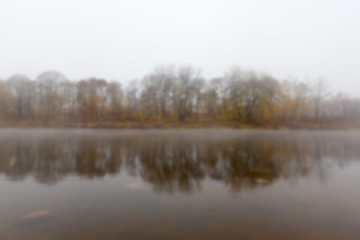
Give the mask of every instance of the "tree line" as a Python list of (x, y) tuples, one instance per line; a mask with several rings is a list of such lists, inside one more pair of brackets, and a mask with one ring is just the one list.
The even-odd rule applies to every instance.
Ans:
[(207, 80), (202, 77), (199, 70), (191, 66), (182, 66), (178, 68), (170, 66), (161, 66), (139, 80), (130, 81), (125, 87), (118, 81), (109, 82), (104, 79), (90, 78), (77, 81), (70, 80), (61, 73), (54, 71), (43, 72), (33, 80), (24, 75), (16, 74), (5, 80), (0, 80), (0, 122), (5, 123), (23, 122), (94, 123), (107, 122), (111, 123), (122, 122), (199, 122), (203, 121), (218, 122), (235, 122), (247, 124), (260, 124), (319, 123), (360, 120), (360, 99), (349, 97), (343, 94), (330, 94), (324, 80), (319, 80), (313, 85), (294, 80), (279, 80), (270, 75), (253, 71), (243, 70), (237, 67), (232, 68), (221, 77)]

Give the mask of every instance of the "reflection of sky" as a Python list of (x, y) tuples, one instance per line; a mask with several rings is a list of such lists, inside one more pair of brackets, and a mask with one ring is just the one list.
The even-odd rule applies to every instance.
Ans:
[[(152, 189), (138, 177), (129, 176), (124, 174), (91, 179), (69, 175), (55, 185), (38, 184), (32, 177), (21, 181), (8, 181), (2, 177), (0, 184), (0, 212), (0, 233), (0, 237), (8, 236), (15, 231), (18, 235), (30, 239), (48, 234), (65, 240), (67, 232), (79, 239), (96, 239), (97, 234), (109, 239), (115, 236), (131, 237), (138, 236), (176, 236), (179, 240), (190, 235), (195, 239), (205, 237), (217, 240), (219, 235), (231, 239), (243, 234), (250, 236), (266, 237), (266, 236), (291, 238), (292, 234), (297, 233), (306, 238), (316, 233), (328, 239), (345, 235), (356, 236), (360, 213), (356, 211), (360, 194), (355, 183), (359, 181), (360, 164), (354, 163), (342, 169), (336, 167), (331, 170), (332, 176), (326, 183), (301, 179), (294, 185), (281, 178), (273, 184), (241, 192), (229, 192), (220, 180), (203, 179), (201, 191), (190, 195), (177, 192), (173, 194), (160, 194)], [(50, 211), (49, 216), (35, 221), (25, 221), (20, 218), (27, 213), (41, 210)]]

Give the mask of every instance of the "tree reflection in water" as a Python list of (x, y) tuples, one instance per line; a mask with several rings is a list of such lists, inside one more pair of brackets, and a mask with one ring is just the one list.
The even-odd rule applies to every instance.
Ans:
[(329, 175), (329, 169), (334, 164), (341, 166), (356, 160), (360, 157), (360, 150), (358, 142), (355, 136), (336, 133), (276, 133), (247, 132), (235, 131), (222, 135), (220, 131), (196, 131), (196, 133), (176, 131), (168, 133), (164, 131), (154, 131), (149, 133), (138, 131), (134, 134), (112, 134), (110, 130), (99, 134), (94, 133), (80, 134), (73, 134), (69, 131), (65, 134), (35, 134), (24, 137), (19, 134), (0, 137), (0, 173), (6, 175), (10, 180), (19, 181), (31, 176), (39, 182), (46, 184), (54, 184), (69, 175), (76, 175), (86, 178), (99, 178), (109, 175), (115, 175), (120, 174), (122, 168), (129, 174), (133, 176), (140, 176), (144, 182), (151, 184), (155, 191), (171, 193), (179, 192), (188, 193), (201, 190), (201, 182), (208, 178), (223, 182), (232, 192), (238, 192), (244, 189), (251, 189), (268, 185), (279, 179), (295, 182), (300, 178), (315, 177), (325, 182)]

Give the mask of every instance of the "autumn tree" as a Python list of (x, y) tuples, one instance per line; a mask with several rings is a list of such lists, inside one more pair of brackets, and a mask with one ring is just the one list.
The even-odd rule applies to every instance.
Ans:
[(0, 80), (0, 120), (8, 120), (11, 115), (12, 115), (12, 111), (15, 107), (14, 99), (12, 94), (10, 93), (12, 92), (8, 83), (9, 82), (3, 81), (5, 80)]
[(86, 121), (90, 120), (97, 121), (102, 119), (104, 115), (106, 108), (106, 98), (105, 96), (106, 92), (106, 88), (107, 82), (102, 79), (90, 78), (92, 79), (84, 80), (80, 81), (77, 85), (77, 98), (79, 110), (79, 113), (82, 119)]
[(171, 66), (159, 66), (140, 80), (130, 81), (124, 89), (121, 83), (117, 82), (108, 83), (105, 79), (91, 78), (78, 81), (70, 80), (59, 72), (49, 71), (40, 74), (34, 79), (19, 74), (11, 76), (7, 81), (0, 80), (0, 123), (13, 123), (32, 124), (37, 121), (41, 124), (52, 124), (57, 122), (61, 124), (94, 123), (106, 121), (112, 123), (123, 121), (151, 122), (155, 120), (183, 122), (187, 120), (192, 121), (218, 121), (225, 124), (231, 122), (235, 123), (262, 124), (289, 124), (302, 122), (319, 124), (324, 122), (347, 121), (354, 122), (360, 120), (360, 98), (350, 97), (345, 94), (330, 95), (325, 81), (321, 79), (313, 85), (297, 81), (292, 78), (280, 81), (269, 75), (234, 67), (223, 75), (207, 81), (201, 77), (199, 70), (191, 66), (182, 66), (178, 68)]
[(258, 75), (252, 72), (248, 72), (245, 78), (243, 91), (244, 93), (244, 98), (246, 106), (246, 120), (250, 123), (253, 119), (254, 112), (257, 111), (263, 113), (268, 113), (270, 112), (277, 97), (279, 92), (279, 84), (275, 79), (268, 75)]

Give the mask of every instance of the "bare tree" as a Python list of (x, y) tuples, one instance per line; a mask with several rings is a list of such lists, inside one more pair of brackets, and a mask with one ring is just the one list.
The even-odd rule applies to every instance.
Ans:
[(40, 74), (36, 79), (39, 85), (39, 97), (40, 111), (45, 119), (55, 118), (60, 108), (61, 103), (59, 100), (58, 89), (59, 83), (68, 81), (66, 77), (60, 73), (55, 71), (48, 71)]
[(120, 84), (116, 82), (111, 82), (107, 87), (106, 92), (108, 100), (107, 103), (109, 106), (109, 110), (113, 120), (119, 120), (121, 116), (122, 112), (123, 93), (121, 84)]
[(173, 86), (172, 96), (173, 98), (173, 105), (179, 121), (184, 121), (188, 117), (192, 116), (194, 106), (196, 103), (196, 97), (202, 84), (202, 81), (200, 77), (200, 71), (190, 66), (183, 66), (178, 69), (178, 73)]
[(329, 96), (328, 85), (328, 83), (323, 78), (319, 78), (321, 79), (318, 79), (313, 88), (313, 94), (314, 114), (314, 120), (317, 121), (318, 121), (322, 113), (321, 109), (325, 98)]
[(14, 97), (17, 111), (16, 110), (17, 114), (16, 114), (19, 119), (32, 118), (34, 113), (33, 111), (35, 99), (35, 85), (27, 76), (23, 75), (12, 75), (14, 76), (10, 77), (8, 81), (11, 87), (12, 92)]

